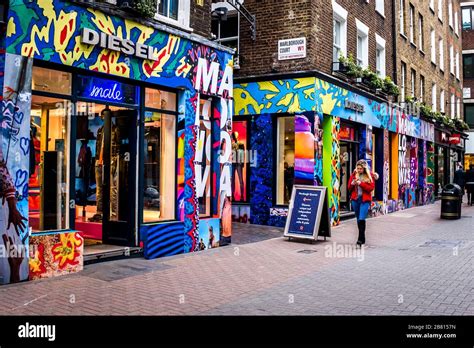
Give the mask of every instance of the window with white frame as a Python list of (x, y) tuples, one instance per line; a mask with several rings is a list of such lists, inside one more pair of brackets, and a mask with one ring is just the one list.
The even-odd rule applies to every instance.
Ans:
[(457, 11), (454, 14), (454, 28), (455, 34), (459, 36), (459, 17), (458, 17), (459, 15)]
[(375, 4), (375, 8), (377, 12), (381, 14), (383, 17), (384, 15), (384, 0), (376, 0)]
[(333, 62), (338, 62), (340, 56), (346, 56), (347, 52), (347, 11), (334, 1), (334, 0), (332, 1), (333, 9)]
[(403, 102), (405, 101), (406, 91), (406, 63), (402, 62), (401, 65), (401, 90), (400, 92), (401, 102)]
[(454, 54), (454, 50), (453, 45), (450, 45), (449, 51), (450, 53), (450, 72), (453, 76), (455, 73)]
[(461, 103), (460, 98), (456, 98), (456, 115), (459, 120), (461, 117)]
[(409, 36), (410, 42), (414, 44), (415, 42), (415, 10), (413, 5), (411, 4), (410, 3), (409, 10)]
[(451, 106), (450, 109), (450, 114), (451, 118), (454, 118), (455, 116), (455, 95), (453, 94), (451, 94), (450, 105)]
[(435, 8), (434, 1), (435, 0), (430, 0), (429, 5), (430, 8), (433, 12)]
[(423, 30), (424, 26), (423, 21), (423, 17), (420, 13), (419, 15), (418, 22), (418, 45), (420, 50), (423, 51), (424, 43), (424, 35)]
[(431, 49), (431, 62), (435, 63), (436, 65), (436, 48), (435, 37), (435, 33), (434, 29), (431, 29), (430, 35)]
[(439, 41), (439, 66), (441, 71), (444, 71), (444, 43), (442, 38), (440, 36)]
[(440, 111), (441, 113), (445, 113), (445, 92), (446, 91), (442, 90), (440, 92)]
[(438, 17), (442, 22), (443, 16), (443, 0), (438, 0)]
[(190, 0), (158, 0), (158, 9), (156, 19), (164, 22), (170, 24), (179, 26), (188, 30), (190, 29)]
[(455, 57), (455, 75), (457, 79), (460, 79), (460, 63), (459, 52), (456, 52)]
[(410, 80), (411, 78), (410, 84), (411, 88), (411, 96), (414, 97), (415, 97), (416, 75), (416, 71), (413, 69), (411, 69)]
[(368, 67), (368, 39), (369, 29), (367, 26), (357, 19), (356, 18), (357, 36), (357, 64), (363, 67)]
[(432, 109), (433, 111), (437, 111), (437, 88), (436, 84), (433, 83), (432, 86)]
[(405, 0), (400, 0), (399, 19), (400, 32), (401, 34), (405, 34)]
[(378, 75), (384, 78), (386, 75), (386, 60), (385, 41), (383, 38), (376, 34), (376, 71)]
[(449, 0), (448, 5), (448, 22), (450, 27), (453, 28), (453, 9), (452, 2), (453, 1)]
[(423, 75), (420, 75), (420, 91), (419, 98), (420, 102), (423, 102), (425, 98), (424, 99), (425, 87), (425, 79)]

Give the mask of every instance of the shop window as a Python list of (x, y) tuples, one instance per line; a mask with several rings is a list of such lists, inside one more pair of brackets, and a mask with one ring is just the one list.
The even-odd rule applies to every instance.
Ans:
[(248, 121), (245, 120), (241, 121), (233, 121), (232, 126), (232, 185), (231, 183), (233, 202), (248, 202), (248, 192), (247, 181), (249, 174), (249, 155), (247, 146), (248, 138)]
[(33, 67), (32, 82), (32, 89), (35, 91), (60, 94), (63, 95), (71, 95), (72, 78), (70, 73), (37, 67)]
[(294, 127), (295, 117), (281, 117), (277, 119), (277, 132), (276, 155), (276, 205), (288, 205), (290, 199), (294, 181), (295, 148), (295, 134)]
[(69, 143), (69, 124), (70, 120), (68, 113), (70, 102), (66, 100), (33, 95), (31, 106), (31, 130), (30, 161), (29, 196), (29, 222), (34, 232), (65, 229), (69, 227), (68, 215), (69, 195), (68, 165), (70, 148)]
[(175, 217), (175, 210), (176, 202), (175, 198), (176, 168), (176, 115), (152, 111), (145, 111), (144, 139), (143, 150), (144, 157), (143, 161), (144, 169), (143, 219), (144, 223), (166, 220), (173, 220)]
[(200, 118), (195, 161), (196, 183), (197, 194), (199, 203), (199, 215), (202, 217), (209, 217), (211, 214), (211, 181), (213, 174), (211, 163), (212, 163), (212, 154), (211, 150), (212, 144), (212, 127), (211, 123), (212, 117), (212, 100), (200, 100)]
[(169, 220), (174, 220), (176, 217), (176, 164), (177, 160), (176, 153), (177, 115), (171, 111), (176, 111), (176, 93), (147, 88), (145, 90), (145, 106), (146, 108), (144, 120), (143, 167), (144, 174), (143, 211), (143, 221), (145, 223)]
[(176, 93), (169, 92), (150, 88), (145, 88), (145, 107), (150, 108), (169, 111), (176, 111)]

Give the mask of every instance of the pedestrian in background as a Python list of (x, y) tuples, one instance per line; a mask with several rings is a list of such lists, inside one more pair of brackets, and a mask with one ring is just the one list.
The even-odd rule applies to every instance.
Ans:
[(352, 207), (355, 213), (359, 232), (359, 236), (357, 241), (357, 245), (362, 246), (365, 242), (366, 220), (372, 199), (372, 191), (374, 190), (375, 186), (374, 180), (368, 166), (367, 162), (364, 160), (359, 160), (356, 164), (356, 168), (349, 180), (348, 189), (351, 193), (350, 195)]
[(465, 173), (463, 170), (463, 167), (461, 163), (458, 163), (457, 165), (457, 169), (454, 174), (454, 177), (453, 182), (459, 186), (460, 186), (462, 194), (461, 201), (462, 202), (464, 194), (465, 194), (465, 186), (466, 182)]
[(465, 181), (467, 190), (468, 200), (467, 204), (473, 206), (474, 184), (474, 164), (470, 164), (470, 170), (466, 172), (465, 177)]

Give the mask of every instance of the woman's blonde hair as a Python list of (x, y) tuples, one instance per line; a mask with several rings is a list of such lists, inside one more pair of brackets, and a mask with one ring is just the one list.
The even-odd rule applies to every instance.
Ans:
[(356, 169), (358, 165), (359, 166), (360, 166), (364, 169), (364, 173), (360, 174), (356, 171), (356, 178), (362, 181), (367, 182), (373, 182), (373, 179), (371, 174), (369, 168), (367, 161), (363, 160), (359, 160), (356, 164)]

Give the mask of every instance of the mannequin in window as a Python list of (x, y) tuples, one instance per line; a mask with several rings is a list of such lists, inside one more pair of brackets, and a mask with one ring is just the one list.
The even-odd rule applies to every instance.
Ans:
[(285, 204), (289, 202), (291, 196), (293, 184), (294, 182), (294, 167), (289, 165), (287, 162), (284, 162), (284, 183), (285, 187), (284, 194), (284, 200)]
[(87, 205), (88, 190), (90, 181), (90, 175), (92, 163), (92, 152), (90, 146), (88, 145), (89, 139), (94, 138), (89, 130), (87, 139), (81, 139), (81, 146), (78, 157), (78, 165), (80, 168), (79, 178), (83, 179), (83, 189), (82, 194), (81, 201), (83, 205)]
[[(102, 221), (103, 207), (103, 183), (104, 145), (104, 127), (103, 125), (97, 130), (96, 153), (95, 171), (96, 181), (96, 191), (97, 213), (88, 221), (95, 222)], [(112, 177), (116, 176), (118, 151), (118, 141), (119, 139), (118, 128), (112, 124), (111, 137), (111, 148), (110, 152), (111, 160), (111, 175)], [(111, 192), (110, 199), (112, 203), (111, 207), (112, 209), (112, 215), (117, 212), (118, 203), (116, 198), (117, 194), (116, 182), (111, 177)], [(103, 121), (107, 117), (111, 117), (111, 110), (107, 107), (102, 110), (100, 117)]]
[(245, 160), (244, 155), (245, 157), (245, 145), (238, 139), (239, 135), (238, 132), (232, 132), (232, 153), (234, 157), (232, 165), (232, 193), (235, 197), (235, 188), (236, 172), (239, 180), (240, 201), (244, 202), (244, 190), (243, 169)]

